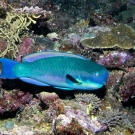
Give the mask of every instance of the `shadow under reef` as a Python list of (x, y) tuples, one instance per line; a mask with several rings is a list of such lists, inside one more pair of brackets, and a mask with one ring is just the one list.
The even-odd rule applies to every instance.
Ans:
[(21, 109), (17, 109), (16, 111), (8, 112), (10, 111), (6, 112), (2, 113), (4, 114), (0, 114), (0, 120), (3, 120), (11, 118), (12, 120), (12, 118), (16, 118)]
[(131, 98), (126, 102), (122, 102), (123, 107), (126, 108), (126, 107), (129, 108), (135, 108), (135, 97), (132, 98)]
[(79, 93), (83, 93), (81, 94), (85, 93), (88, 94), (92, 93), (99, 97), (100, 98), (104, 98), (104, 97), (106, 94), (106, 89), (104, 85), (102, 88), (95, 90), (76, 90), (78, 89), (74, 90), (66, 90), (55, 88), (52, 86), (39, 86), (32, 84), (27, 83), (22, 81), (18, 79), (11, 80), (9, 79), (3, 79), (2, 82), (3, 80), (2, 88), (7, 90), (18, 89), (25, 92), (29, 92), (34, 95), (44, 91), (49, 92), (54, 92), (60, 97), (58, 98), (65, 99), (71, 99), (75, 98), (74, 94)]
[[(106, 96), (107, 90), (105, 86), (101, 87), (100, 89), (94, 90), (64, 90), (55, 88), (52, 86), (39, 86), (32, 84), (27, 83), (22, 81), (18, 79), (11, 80), (9, 79), (3, 79), (3, 83), (2, 88), (7, 90), (18, 89), (25, 92), (29, 92), (29, 93), (33, 94), (33, 97), (37, 97), (35, 95), (40, 93), (41, 92), (45, 91), (46, 92), (54, 92), (58, 95), (60, 99), (74, 99), (75, 97), (74, 95), (78, 93), (87, 94), (95, 94), (98, 98), (102, 99)], [(126, 102), (122, 102), (122, 106), (125, 108), (128, 107), (130, 108), (131, 107), (135, 108), (135, 98), (133, 98), (135, 97), (131, 98)]]
[[(103, 98), (106, 94), (106, 89), (107, 88), (103, 87), (97, 90), (66, 90), (58, 89), (54, 88), (51, 86), (46, 87), (40, 86), (35, 85), (24, 82), (18, 79), (11, 80), (9, 79), (2, 79), (2, 83), (3, 82), (1, 86), (2, 90), (6, 90), (7, 91), (12, 92), (12, 90), (19, 90), (24, 92), (28, 92), (33, 95), (33, 97), (37, 98), (37, 96), (35, 96), (41, 92), (45, 91), (46, 92), (54, 92), (58, 95), (60, 99), (66, 99), (71, 100), (69, 99), (74, 99), (75, 97), (74, 95), (78, 93), (87, 94), (88, 94), (92, 93), (96, 95), (100, 98)], [(10, 110), (8, 111), (9, 110), (6, 111), (2, 114), (0, 114), (0, 120), (3, 120), (9, 118), (16, 118), (18, 114), (19, 113), (24, 109), (22, 104), (22, 108), (18, 108), (17, 110), (13, 111), (10, 112)], [(43, 105), (42, 108), (44, 107)], [(40, 105), (42, 105), (41, 103)]]

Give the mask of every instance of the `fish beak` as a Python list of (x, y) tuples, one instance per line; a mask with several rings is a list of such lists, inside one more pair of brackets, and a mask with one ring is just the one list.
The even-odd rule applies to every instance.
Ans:
[(104, 82), (103, 85), (106, 85), (106, 82)]

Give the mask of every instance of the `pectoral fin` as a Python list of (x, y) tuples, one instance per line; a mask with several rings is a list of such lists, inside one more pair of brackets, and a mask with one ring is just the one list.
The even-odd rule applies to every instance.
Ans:
[(75, 84), (82, 84), (75, 79), (75, 78), (68, 74), (66, 76), (66, 82), (69, 84), (77, 83)]
[(23, 56), (23, 62), (31, 62), (41, 59), (46, 58), (59, 56), (64, 57), (62, 56), (67, 57), (72, 57), (81, 59), (88, 60), (80, 55), (76, 55), (71, 53), (65, 53), (54, 51), (42, 51), (44, 52), (39, 52), (30, 54), (25, 56), (24, 58)]

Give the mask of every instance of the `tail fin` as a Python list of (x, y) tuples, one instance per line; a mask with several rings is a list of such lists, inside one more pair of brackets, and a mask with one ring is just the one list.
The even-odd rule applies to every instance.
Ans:
[(17, 78), (13, 71), (12, 70), (14, 65), (18, 63), (18, 62), (5, 58), (0, 58), (1, 70), (0, 78), (12, 79)]

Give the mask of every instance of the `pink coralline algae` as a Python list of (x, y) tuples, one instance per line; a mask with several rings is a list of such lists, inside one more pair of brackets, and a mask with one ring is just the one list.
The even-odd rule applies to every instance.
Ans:
[(135, 1), (133, 0), (129, 0), (129, 2), (131, 5), (135, 5)]
[(0, 114), (3, 114), (5, 112), (12, 112), (17, 110), (23, 107), (23, 105), (26, 105), (24, 104), (29, 103), (33, 96), (30, 93), (17, 90), (11, 91), (13, 92), (8, 92), (4, 90), (4, 93), (1, 94), (0, 99)]
[(135, 72), (133, 72), (135, 71), (131, 72), (125, 75), (123, 79), (122, 83), (119, 88), (119, 93), (121, 100), (125, 102), (129, 100), (131, 98), (135, 96), (135, 84), (132, 82), (135, 82)]
[(60, 99), (58, 95), (57, 94), (53, 92), (53, 93), (46, 92), (42, 92), (38, 94), (37, 93), (37, 97), (41, 100), (41, 102), (48, 106), (48, 108), (47, 112), (55, 113), (54, 114), (55, 116), (56, 112), (60, 113), (64, 111), (64, 109), (63, 104), (62, 104)]
[[(111, 89), (115, 91), (117, 90), (115, 89), (119, 90), (118, 89), (119, 86), (118, 85), (120, 84), (118, 84), (121, 80), (123, 76), (124, 72), (122, 71), (116, 71), (118, 72), (114, 71), (110, 71), (112, 72), (109, 72), (109, 75), (106, 86), (108, 88), (106, 89)], [(118, 87), (117, 87), (117, 86), (118, 86)]]
[[(80, 110), (69, 109), (65, 109), (65, 115), (61, 114), (57, 117), (57, 120), (61, 120), (60, 126), (61, 125), (63, 125), (66, 129), (66, 125), (67, 126), (71, 123), (73, 119), (78, 122), (81, 126), (89, 131), (92, 131), (94, 133), (101, 131), (104, 131), (108, 128), (104, 125), (101, 125), (97, 120), (93, 120), (88, 117), (85, 112), (84, 112)], [(58, 128), (58, 125), (57, 126)]]
[(38, 94), (37, 93), (37, 97), (45, 104), (50, 105), (51, 104), (58, 99), (59, 99), (59, 97), (56, 93), (42, 92)]
[(79, 45), (80, 44), (81, 36), (80, 36), (75, 33), (70, 33), (72, 34), (68, 34), (69, 41), (74, 45)]
[(54, 93), (44, 92), (42, 92), (36, 95), (39, 99), (40, 99), (41, 103), (45, 104), (48, 108), (45, 113), (46, 119), (46, 121), (50, 121), (49, 122), (56, 118), (58, 114), (64, 113), (64, 107), (59, 97), (56, 93), (52, 92)]
[(64, 127), (61, 125), (60, 124), (57, 128), (56, 126), (56, 132), (55, 130), (56, 134), (57, 135), (83, 135), (86, 133), (82, 130), (84, 129), (80, 126), (82, 125), (79, 125), (77, 121), (73, 120), (72, 119), (71, 123)]
[(6, 49), (7, 45), (7, 44), (6, 40), (2, 39), (0, 39), (0, 52), (2, 52)]
[(16, 59), (17, 61), (21, 61), (22, 56), (24, 56), (33, 52), (34, 52), (34, 42), (32, 38), (26, 37), (22, 39), (22, 43), (18, 46), (18, 51), (19, 51), (17, 55), (16, 54)]
[(44, 9), (37, 7), (39, 6), (33, 7), (34, 6), (28, 7), (26, 6), (22, 8), (14, 8), (13, 7), (12, 12), (22, 13), (26, 13), (39, 15), (43, 15), (44, 17), (45, 18), (46, 18), (51, 15), (51, 11), (42, 10)]
[(116, 24), (116, 20), (114, 18), (113, 19), (111, 15), (100, 12), (93, 12), (90, 14), (91, 20), (92, 21), (97, 25), (102, 26), (115, 26)]
[(119, 52), (121, 51), (115, 51), (113, 52), (106, 54), (108, 55), (102, 56), (100, 57), (98, 61), (98, 63), (107, 67), (114, 68), (125, 67), (123, 66), (127, 64), (125, 63), (132, 60), (130, 59), (134, 59), (133, 58), (130, 54), (123, 51)]

